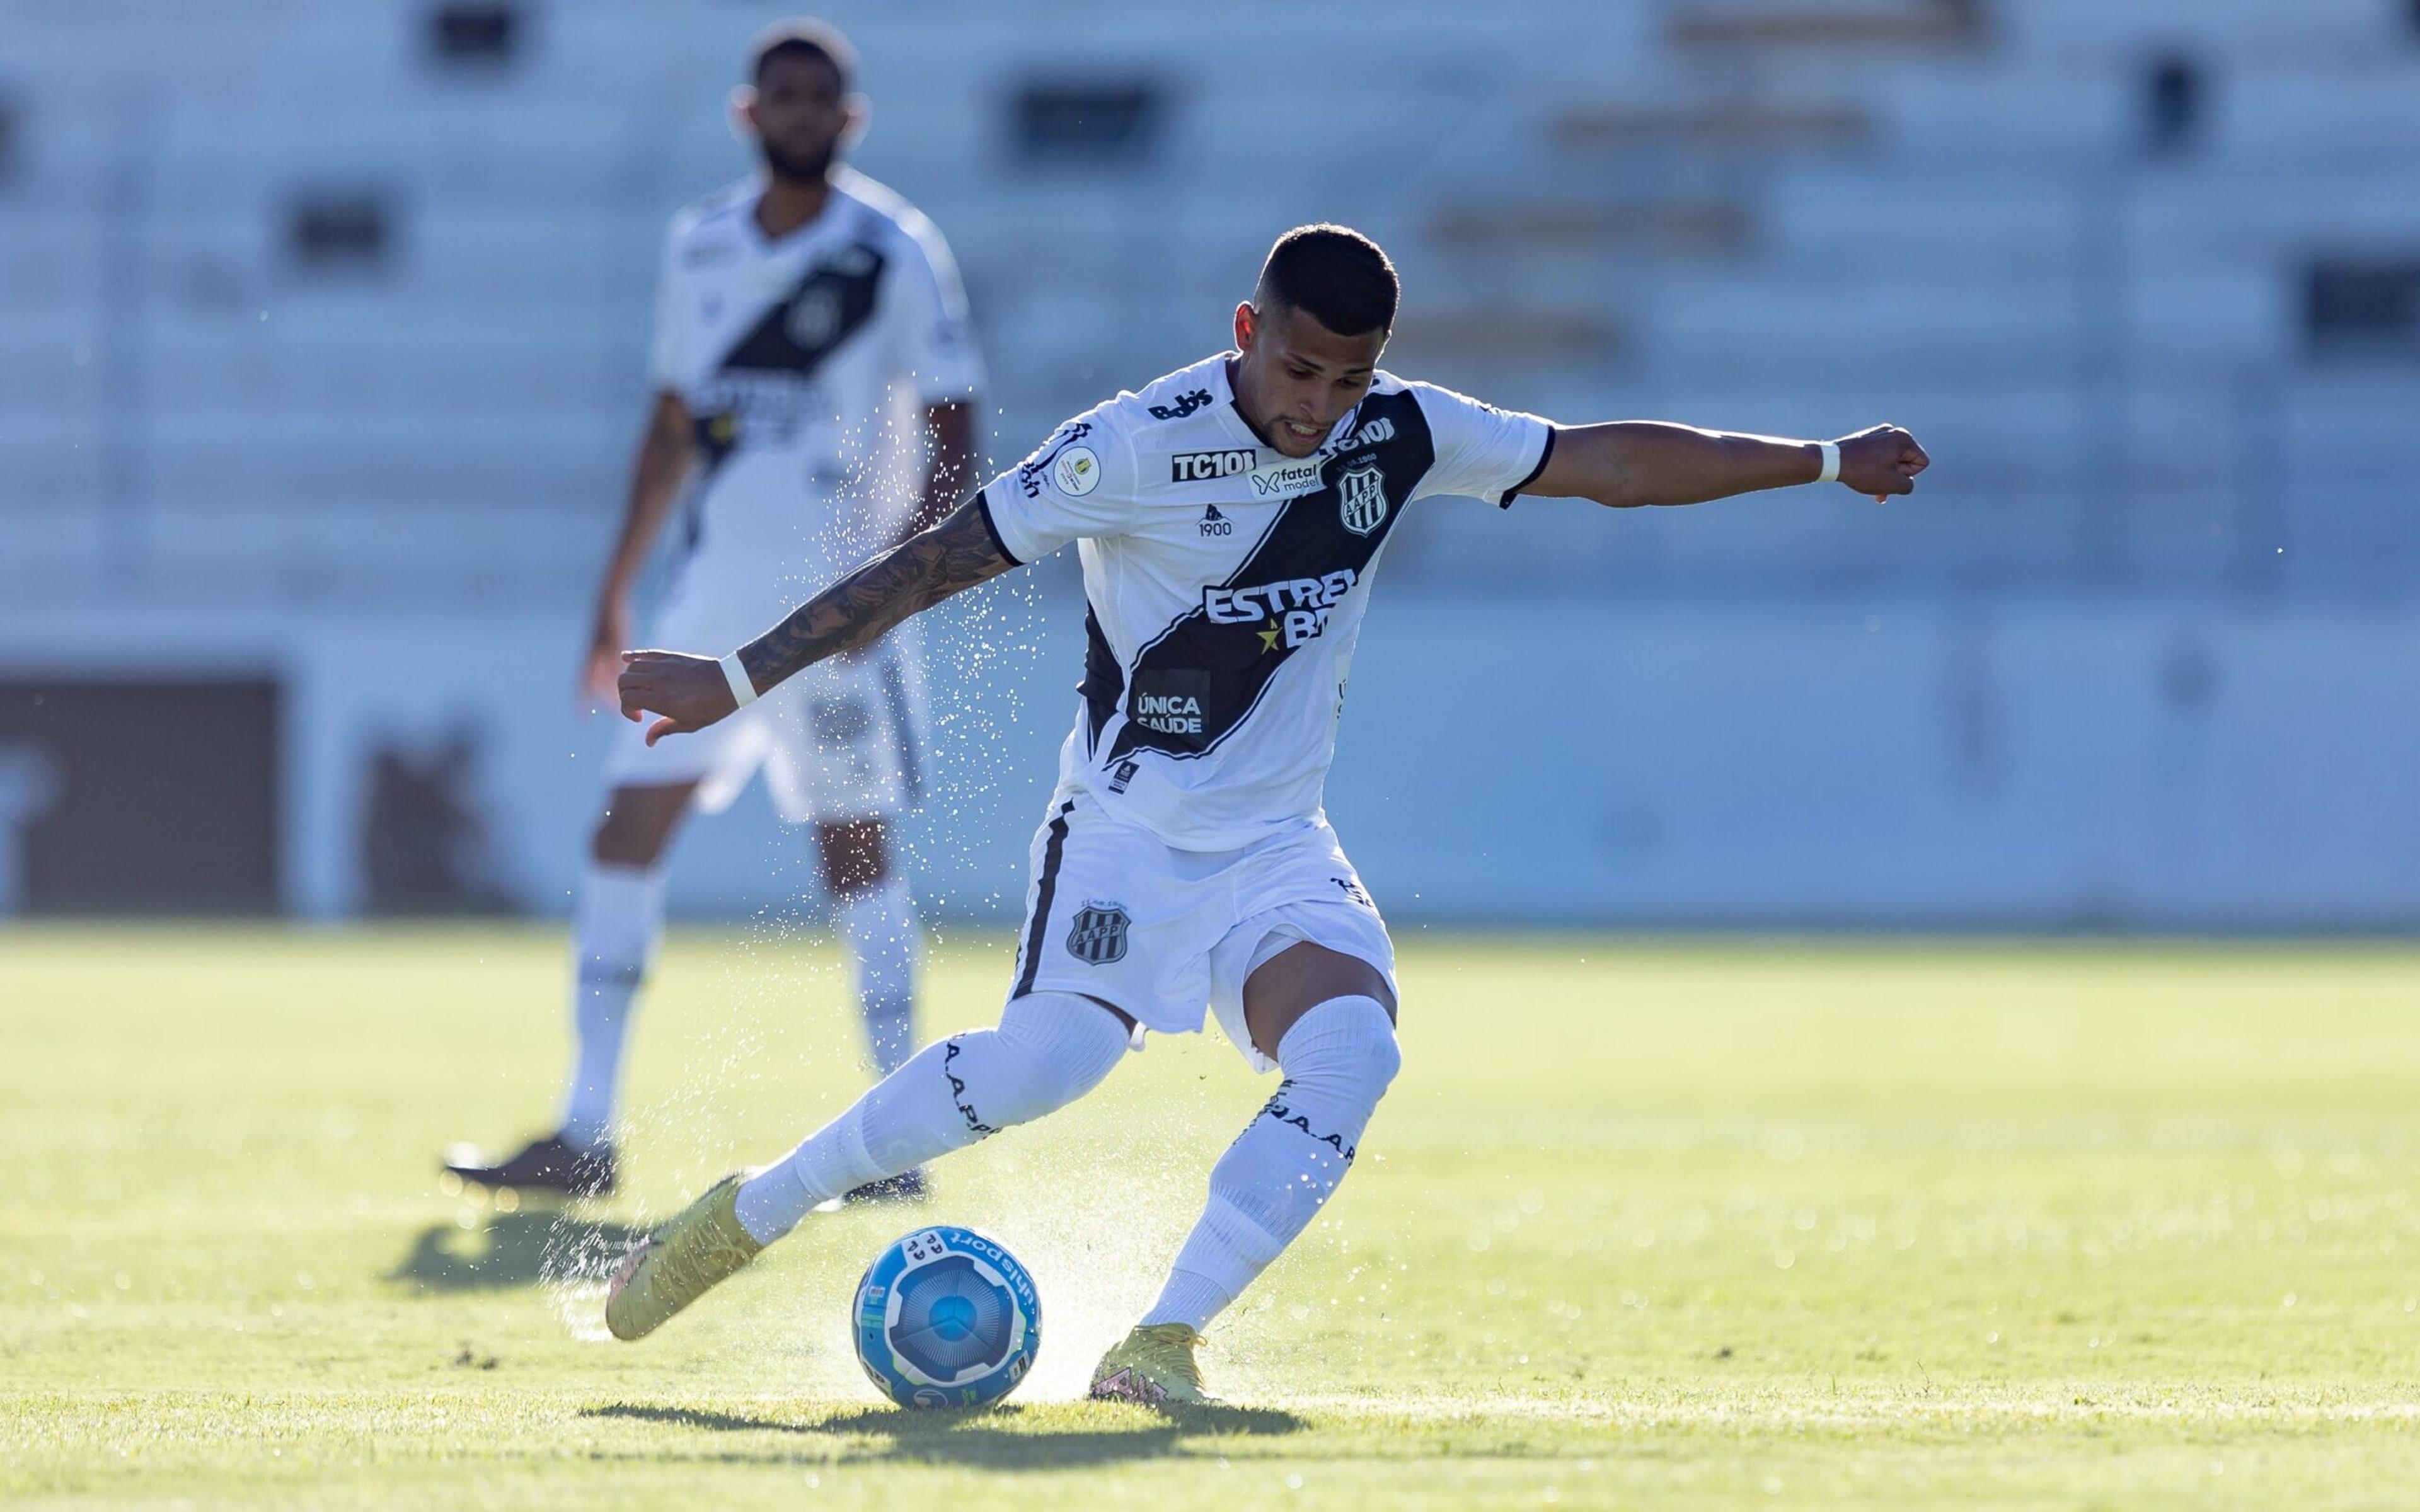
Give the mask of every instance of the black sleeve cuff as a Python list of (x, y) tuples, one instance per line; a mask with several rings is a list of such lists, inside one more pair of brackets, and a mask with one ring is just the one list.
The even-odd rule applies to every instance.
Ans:
[(986, 491), (979, 490), (974, 501), (981, 519), (994, 546), (1003, 560), (1016, 565), (1026, 564), (1006, 548), (990, 509)]
[(1518, 482), (1504, 492), (1497, 501), (1499, 508), (1509, 508), (1514, 497), (1535, 481), (1543, 473), (1554, 453), (1559, 432), (1557, 427), (1549, 425), (1546, 432), (1545, 441), (1536, 465)]

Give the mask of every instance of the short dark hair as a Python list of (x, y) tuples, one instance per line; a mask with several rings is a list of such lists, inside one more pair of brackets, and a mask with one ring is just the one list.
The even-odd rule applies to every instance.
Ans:
[(751, 49), (748, 76), (752, 84), (761, 83), (766, 67), (778, 56), (809, 56), (822, 60), (834, 70), (844, 94), (853, 88), (859, 61), (852, 46), (839, 29), (817, 18), (799, 17), (778, 23), (758, 34)]
[(1256, 287), (1256, 301), (1285, 305), (1307, 313), (1339, 335), (1357, 335), (1391, 328), (1401, 288), (1396, 271), (1385, 252), (1367, 237), (1347, 227), (1325, 223), (1295, 227), (1280, 237), (1267, 255)]

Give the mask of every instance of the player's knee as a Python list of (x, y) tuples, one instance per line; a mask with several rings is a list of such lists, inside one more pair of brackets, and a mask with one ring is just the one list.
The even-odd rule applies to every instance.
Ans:
[(1376, 1102), (1401, 1071), (1402, 1057), (1394, 1022), (1382, 1004), (1368, 996), (1331, 998), (1304, 1014), (1280, 1043), (1279, 1060), (1289, 1079), (1325, 1082)]
[(1127, 1048), (1128, 1033), (1117, 1017), (1092, 1000), (1070, 994), (1042, 993), (1013, 999), (1004, 1010), (1000, 1027), (987, 1039), (996, 1072), (985, 1079), (982, 1120), (996, 1130), (1042, 1117), (1089, 1092), (1117, 1065)]
[(880, 819), (818, 825), (817, 841), (823, 876), (828, 890), (836, 897), (847, 897), (872, 889), (886, 881), (889, 875), (886, 826)]
[(1368, 1054), (1365, 1073), (1382, 1095), (1400, 1072), (1403, 1063), (1400, 1041), (1391, 1019), (1382, 1039), (1374, 1041)]
[(1366, 1089), (1373, 1101), (1387, 1091), (1403, 1068), (1400, 1043), (1392, 1021), (1385, 1019), (1382, 1011), (1379, 1019), (1367, 1026), (1367, 1036), (1356, 1041), (1349, 1054), (1350, 1072), (1356, 1083)]
[(652, 837), (631, 825), (619, 823), (610, 816), (598, 825), (592, 838), (591, 856), (593, 861), (601, 866), (644, 867), (653, 865), (659, 857), (659, 846)]
[(597, 865), (652, 867), (659, 858), (685, 812), (694, 783), (669, 787), (616, 789), (609, 797), (608, 806), (592, 835), (591, 856)]

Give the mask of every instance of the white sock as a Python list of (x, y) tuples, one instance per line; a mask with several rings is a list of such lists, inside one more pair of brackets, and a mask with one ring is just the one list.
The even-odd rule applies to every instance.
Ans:
[(1098, 1005), (1076, 995), (1042, 992), (1009, 1001), (998, 1028), (962, 1034), (926, 1047), (780, 1162), (752, 1176), (738, 1190), (737, 1213), (743, 1227), (762, 1244), (784, 1235), (816, 1206), (868, 1181), (885, 1179), (997, 1132), (1054, 1111), (1096, 1086), (1114, 1068), (1127, 1047), (1127, 1031), (1120, 1020)]
[(582, 876), (573, 931), (575, 973), (573, 1016), (577, 1044), (569, 1075), (560, 1136), (577, 1148), (591, 1149), (611, 1141), (620, 1065), (630, 1009), (662, 929), (663, 874), (654, 869), (591, 862)]
[(834, 910), (839, 931), (855, 959), (859, 1003), (876, 1075), (887, 1076), (905, 1063), (913, 1048), (912, 1012), (914, 983), (920, 942), (912, 898), (905, 879), (893, 876), (873, 887), (842, 897)]
[(1365, 995), (1323, 1001), (1297, 1020), (1278, 1047), (1277, 1058), (1285, 1080), (1213, 1168), (1206, 1209), (1180, 1252), (1162, 1294), (1142, 1320), (1144, 1325), (1181, 1322), (1201, 1333), (1306, 1227), (1342, 1180), (1372, 1114), (1402, 1063), (1393, 1026), (1381, 1003)]

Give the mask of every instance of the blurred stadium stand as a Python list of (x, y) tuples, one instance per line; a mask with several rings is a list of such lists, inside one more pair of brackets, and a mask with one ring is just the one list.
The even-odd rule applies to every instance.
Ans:
[[(2420, 920), (2420, 824), (2391, 762), (2420, 753), (2408, 693), (2420, 578), (2420, 23), (2396, 0), (1498, 0), (1486, 6), (1251, 1), (1196, 8), (1066, 1), (839, 3), (824, 8), (857, 39), (875, 106), (858, 162), (918, 201), (964, 265), (994, 377), (1001, 461), (1063, 415), (1200, 354), (1275, 231), (1305, 219), (1348, 220), (1375, 235), (1401, 264), (1407, 304), (1389, 366), (1566, 419), (1664, 415), (1823, 436), (1889, 418), (1914, 427), (1940, 460), (1916, 507), (1792, 496), (1610, 521), (1579, 506), (1444, 507), (1397, 541), (1336, 797), (1357, 843), (1430, 877), (1420, 904), (1460, 917), (2371, 925)], [(463, 707), (505, 728), (495, 802), (558, 815), (500, 841), (536, 906), (558, 906), (579, 816), (555, 725), (511, 735), (517, 703), (555, 709), (644, 402), (649, 284), (664, 217), (746, 166), (721, 104), (748, 34), (785, 8), (752, 3), (8, 0), (0, 62), (0, 659), (16, 676), (71, 647), (78, 675), (270, 666), (296, 684), (287, 904), (322, 913), (359, 906), (346, 844), (365, 720), (450, 717)], [(1637, 779), (1587, 810), (1583, 856), (1491, 868), (1354, 803), (1487, 771), (1445, 755), (1407, 770), (1376, 760), (1425, 728), (1386, 702), (1390, 669), (1453, 656), (1478, 626), (1512, 677), (1502, 718), (1576, 696), (1590, 701)], [(1819, 728), (1761, 733), (1777, 764), (1854, 748), (1854, 724), (1915, 700), (1911, 735), (2019, 775), (1920, 780), (1952, 817), (1888, 789), (1853, 800), (1908, 827), (1905, 853), (1866, 847), (1841, 815), (1803, 832), (1685, 817), (1738, 815), (1741, 797), (1664, 728), (1692, 722), (1719, 686), (1753, 700), (1785, 653), (1835, 627), (1916, 636), (1905, 687), (1849, 657), (1791, 674), (1838, 684), (1806, 713)], [(2241, 811), (2274, 800), (2296, 748), (2186, 802), (2218, 847), (2094, 861), (2097, 818), (2055, 776), (2117, 758), (2155, 762), (2160, 710), (2257, 732), (2285, 716), (2246, 690), (2341, 679), (2350, 702), (2304, 710), (2302, 752), (2383, 744), (2390, 764), (2371, 787), (2256, 822), (2285, 826), (2292, 865), (2239, 838)], [(1042, 650), (1032, 694), (981, 692), (1039, 764), (1057, 735), (1070, 660), (1049, 602), (1012, 625)], [(935, 888), (975, 912), (1014, 904), (1031, 784), (982, 798), (970, 852), (994, 876)], [(2024, 666), (2055, 710), (2080, 667), (2129, 666), (2106, 697), (2116, 736), (2079, 712), (2035, 726), (1998, 704), (1992, 669)], [(1590, 645), (1680, 648), (1679, 691), (1594, 677)], [(426, 661), (516, 643), (468, 681)], [(734, 907), (757, 895), (695, 884), (694, 907)], [(1745, 625), (1768, 627), (1732, 661), (1705, 660)]]

